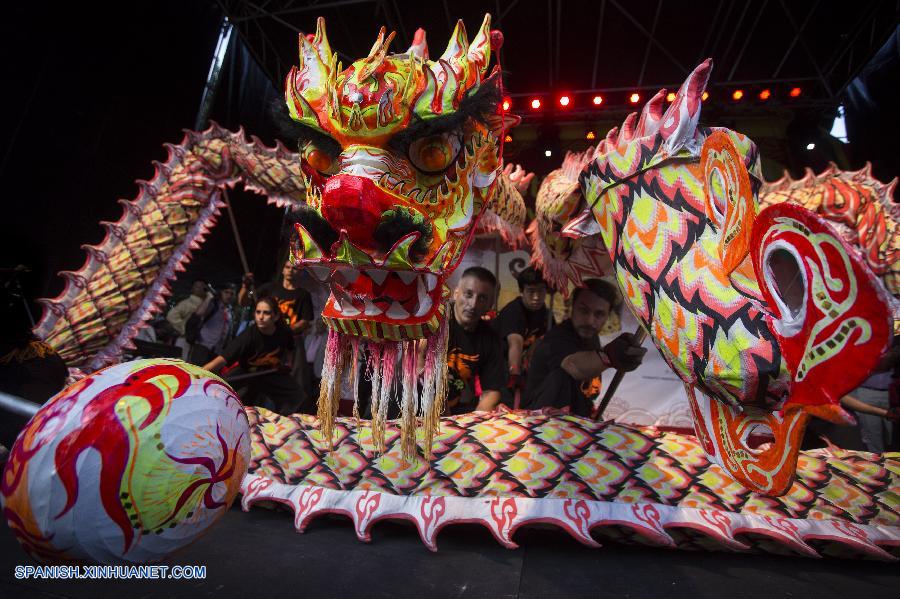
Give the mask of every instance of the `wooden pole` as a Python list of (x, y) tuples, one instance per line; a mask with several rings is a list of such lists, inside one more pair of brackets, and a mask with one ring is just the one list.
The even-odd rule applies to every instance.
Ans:
[[(599, 421), (625, 375), (627, 371), (621, 370), (617, 370), (601, 402), (598, 410), (593, 420)], [(640, 324), (633, 335), (638, 344), (642, 343), (647, 334), (645, 330)]]
[(240, 374), (230, 377), (225, 377), (224, 380), (230, 384), (242, 380), (254, 378), (261, 376), (272, 374), (278, 372), (278, 369), (268, 369), (266, 370)]
[(229, 218), (235, 239), (239, 255), (242, 265), (244, 274), (250, 272), (250, 270), (246, 256), (243, 247), (236, 221), (229, 198), (227, 188), (223, 187), (222, 190), (222, 196), (228, 212)]

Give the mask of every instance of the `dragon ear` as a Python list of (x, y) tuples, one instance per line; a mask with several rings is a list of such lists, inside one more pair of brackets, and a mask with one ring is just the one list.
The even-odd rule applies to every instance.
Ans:
[(749, 175), (740, 155), (725, 131), (715, 131), (704, 141), (701, 151), (701, 164), (707, 217), (719, 231), (718, 253), (726, 274), (730, 274), (742, 263), (749, 253), (751, 233), (757, 210), (756, 201), (753, 195)]
[(324, 19), (319, 17), (315, 36), (298, 33), (299, 51), (299, 65), (291, 68), (285, 80), (285, 100), (292, 118), (299, 121), (305, 118), (315, 118), (312, 106), (324, 102), (328, 81), (334, 74), (336, 62), (328, 41)]
[(424, 29), (418, 28), (415, 33), (412, 44), (407, 51), (408, 55), (414, 56), (424, 61), (429, 59), (429, 53), (426, 38), (426, 33)]
[(440, 60), (448, 62), (459, 61), (465, 57), (468, 51), (469, 47), (465, 26), (462, 19), (458, 20), (444, 53), (441, 55)]
[(681, 86), (674, 100), (662, 118), (660, 132), (665, 142), (664, 146), (669, 154), (675, 154), (694, 136), (699, 119), (702, 96), (712, 70), (712, 59), (707, 59), (697, 66)]
[(486, 72), (490, 61), (491, 47), (491, 29), (490, 31), (491, 18), (490, 14), (486, 14), (477, 34), (473, 39), (467, 51), (467, 59), (469, 63), (477, 69), (482, 77)]

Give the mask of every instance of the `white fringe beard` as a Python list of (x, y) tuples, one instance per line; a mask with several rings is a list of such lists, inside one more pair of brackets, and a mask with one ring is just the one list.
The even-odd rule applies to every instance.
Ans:
[[(375, 450), (380, 453), (385, 452), (385, 433), (390, 402), (395, 399), (400, 405), (401, 455), (407, 459), (418, 456), (416, 433), (420, 425), (423, 436), (423, 456), (430, 460), (433, 439), (438, 430), (447, 392), (447, 345), (449, 328), (447, 318), (443, 318), (437, 331), (420, 340), (376, 341), (329, 330), (323, 367), (318, 405), (318, 415), (323, 435), (331, 443), (333, 439), (334, 422), (345, 387), (345, 381), (349, 383), (355, 417), (360, 418), (358, 382), (360, 360), (365, 359), (365, 375), (372, 384), (371, 398), (372, 434)], [(424, 364), (420, 372), (419, 363), (419, 348), (424, 352)]]

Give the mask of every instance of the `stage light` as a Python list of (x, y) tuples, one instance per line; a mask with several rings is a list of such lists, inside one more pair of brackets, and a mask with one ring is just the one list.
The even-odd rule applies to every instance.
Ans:
[(567, 107), (570, 103), (570, 97), (566, 95), (564, 95), (559, 98), (559, 104), (563, 107)]
[(507, 134), (504, 139), (504, 142), (509, 143), (511, 143), (513, 140), (512, 136), (508, 134)]
[(593, 104), (596, 106), (602, 105), (603, 99), (601, 95), (595, 95), (592, 100)]
[(540, 109), (541, 105), (541, 100), (536, 98), (531, 101), (531, 108), (535, 110)]
[(737, 89), (732, 93), (732, 97), (734, 101), (739, 101), (743, 98), (744, 94), (743, 90), (739, 89)]
[(632, 93), (629, 98), (629, 101), (633, 104), (637, 104), (640, 100), (640, 95), (637, 93)]
[(706, 91), (704, 91), (701, 97), (702, 102), (703, 101), (705, 101), (708, 99), (709, 95), (710, 94)]
[(509, 111), (511, 107), (511, 98), (507, 97), (505, 97), (502, 102), (502, 110), (505, 112)]
[(771, 95), (771, 91), (767, 88), (768, 89), (763, 89), (759, 94), (759, 99), (763, 101), (765, 101), (769, 99)]
[(594, 140), (596, 138), (596, 134), (592, 131), (588, 131), (586, 135), (586, 139), (590, 140)]
[(790, 97), (795, 98), (800, 96), (802, 92), (801, 88), (799, 87), (795, 87), (790, 90), (789, 95)]
[(815, 144), (813, 143), (809, 143), (805, 146), (807, 150), (811, 150), (815, 149)]
[(548, 149), (547, 151), (546, 149), (544, 153), (545, 157), (551, 157), (552, 155), (552, 151)]
[(673, 102), (676, 96), (676, 93), (674, 92), (669, 92), (666, 97), (666, 100), (669, 102)]

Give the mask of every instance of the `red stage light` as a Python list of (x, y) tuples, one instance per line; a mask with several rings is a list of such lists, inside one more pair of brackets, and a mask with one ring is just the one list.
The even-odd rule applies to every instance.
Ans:
[(559, 98), (559, 104), (563, 107), (567, 107), (570, 103), (570, 97), (566, 95), (564, 95)]
[(637, 104), (640, 100), (640, 95), (637, 93), (632, 93), (629, 98), (629, 101), (633, 104)]
[(602, 96), (598, 95), (597, 95), (593, 97), (592, 101), (595, 106), (598, 106), (602, 104), (603, 100)]
[(511, 98), (507, 97), (505, 97), (502, 102), (502, 110), (505, 112), (509, 111), (511, 107)]
[(536, 98), (531, 101), (531, 107), (536, 110), (540, 108), (541, 106), (541, 100)]
[(732, 93), (732, 97), (734, 101), (739, 101), (743, 98), (744, 94), (743, 90), (739, 89), (737, 89)]
[(709, 94), (707, 91), (704, 91), (701, 97), (702, 101), (708, 100)]
[(666, 100), (669, 102), (673, 102), (676, 96), (676, 93), (674, 92), (669, 92), (666, 97)]
[(799, 87), (795, 87), (791, 89), (789, 93), (790, 97), (795, 98), (800, 96), (802, 92), (801, 88)]
[(504, 139), (504, 142), (509, 143), (511, 143), (513, 140), (512, 136), (508, 134), (507, 134)]
[(588, 131), (586, 135), (586, 139), (590, 140), (594, 140), (596, 138), (596, 134), (592, 131)]
[(768, 89), (763, 89), (759, 94), (759, 99), (763, 101), (765, 101), (769, 99), (771, 95), (771, 91)]

